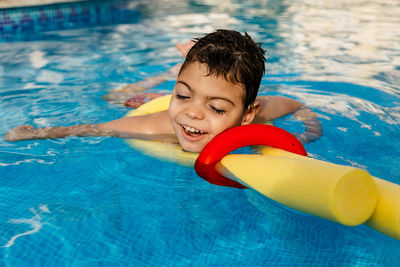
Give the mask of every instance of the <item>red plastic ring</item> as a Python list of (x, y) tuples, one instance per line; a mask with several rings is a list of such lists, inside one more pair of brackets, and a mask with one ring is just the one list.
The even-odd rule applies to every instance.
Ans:
[(295, 136), (284, 130), (275, 126), (260, 124), (250, 124), (236, 127), (229, 129), (218, 135), (205, 146), (196, 161), (194, 166), (196, 173), (207, 181), (213, 184), (238, 188), (246, 188), (244, 185), (223, 176), (216, 171), (215, 166), (224, 156), (236, 149), (247, 146), (256, 145), (263, 145), (277, 148), (301, 155), (306, 156), (307, 153), (302, 144), (297, 139)]

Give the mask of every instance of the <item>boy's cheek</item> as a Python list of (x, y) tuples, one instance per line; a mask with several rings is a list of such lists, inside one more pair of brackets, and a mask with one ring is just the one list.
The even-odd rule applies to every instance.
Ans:
[(171, 122), (171, 124), (174, 120), (174, 111), (175, 109), (173, 104), (171, 103), (168, 109), (168, 112), (169, 118)]
[(169, 106), (168, 111), (169, 116), (172, 121), (173, 119), (176, 115), (179, 110), (179, 105), (172, 99)]

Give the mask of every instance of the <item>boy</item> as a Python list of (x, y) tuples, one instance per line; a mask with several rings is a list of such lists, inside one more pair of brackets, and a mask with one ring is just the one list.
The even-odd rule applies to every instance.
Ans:
[(170, 105), (168, 110), (148, 115), (118, 119), (113, 121), (99, 124), (87, 124), (65, 127), (53, 127), (36, 129), (27, 125), (14, 128), (4, 135), (5, 140), (14, 141), (32, 139), (59, 138), (70, 136), (111, 136), (123, 138), (132, 138), (173, 142), (179, 142), (184, 150), (194, 152), (200, 152), (207, 143), (214, 137), (225, 130), (237, 126), (252, 123), (260, 123), (292, 113), (297, 118), (303, 121), (306, 127), (306, 132), (298, 136), (301, 142), (305, 143), (318, 139), (321, 135), (321, 126), (315, 114), (299, 102), (289, 98), (277, 96), (261, 96), (256, 99), (258, 90), (265, 68), (264, 50), (257, 44), (247, 34), (243, 35), (235, 31), (225, 30), (218, 30), (199, 39), (188, 52), (181, 68), (173, 91)]

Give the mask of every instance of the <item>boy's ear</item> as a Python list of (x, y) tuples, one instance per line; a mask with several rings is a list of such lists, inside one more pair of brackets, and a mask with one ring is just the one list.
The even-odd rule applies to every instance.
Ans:
[(248, 107), (244, 114), (242, 122), (242, 125), (246, 125), (251, 123), (253, 120), (259, 109), (260, 105), (258, 101), (255, 101), (253, 104)]

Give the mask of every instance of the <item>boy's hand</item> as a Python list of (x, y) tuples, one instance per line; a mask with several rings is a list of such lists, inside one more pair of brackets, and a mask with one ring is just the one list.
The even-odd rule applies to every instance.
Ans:
[(314, 141), (320, 138), (321, 135), (320, 135), (313, 133), (305, 132), (303, 133), (293, 133), (293, 134), (303, 145)]
[(12, 129), (6, 133), (5, 133), (3, 137), (6, 141), (11, 141), (9, 142), (24, 140), (32, 139), (32, 137), (34, 137), (36, 133), (36, 129), (34, 129), (34, 127), (30, 125), (21, 125), (23, 126), (19, 126)]
[(176, 44), (177, 49), (178, 49), (184, 58), (186, 58), (186, 56), (190, 49), (194, 46), (195, 42), (194, 41), (190, 41), (184, 44), (179, 44), (181, 43)]

